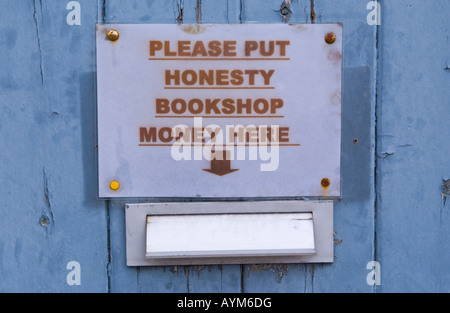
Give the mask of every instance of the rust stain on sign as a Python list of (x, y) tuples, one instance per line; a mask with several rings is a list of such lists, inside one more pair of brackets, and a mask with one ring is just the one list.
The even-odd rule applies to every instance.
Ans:
[(340, 106), (341, 104), (341, 91), (339, 90), (332, 94), (330, 101), (331, 99), (331, 104), (335, 106)]
[(330, 179), (328, 178), (323, 178), (321, 181), (321, 185), (323, 189), (323, 195), (326, 196), (328, 195), (328, 189), (331, 184)]
[(307, 30), (307, 29), (304, 25), (298, 24), (290, 24), (288, 25), (294, 27), (295, 31), (302, 32)]
[(338, 64), (340, 63), (342, 59), (342, 55), (340, 51), (336, 50), (331, 50), (328, 54), (328, 60), (331, 61), (332, 64)]
[(207, 28), (207, 27), (202, 25), (196, 24), (188, 24), (184, 25), (180, 25), (181, 31), (182, 29), (185, 33), (192, 34), (201, 34), (205, 32)]

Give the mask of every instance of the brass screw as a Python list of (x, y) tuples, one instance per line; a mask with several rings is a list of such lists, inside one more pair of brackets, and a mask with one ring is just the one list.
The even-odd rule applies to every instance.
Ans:
[(332, 44), (336, 41), (336, 35), (333, 33), (331, 32), (325, 35), (325, 41), (326, 43), (331, 45)]
[(112, 29), (107, 32), (107, 39), (113, 42), (117, 41), (119, 38), (119, 32), (117, 30), (113, 29)]
[(114, 190), (118, 190), (120, 186), (119, 182), (114, 180), (115, 181), (111, 181), (110, 186), (111, 189)]
[(330, 186), (331, 183), (330, 182), (329, 178), (323, 178), (321, 181), (321, 183), (322, 187), (326, 188)]

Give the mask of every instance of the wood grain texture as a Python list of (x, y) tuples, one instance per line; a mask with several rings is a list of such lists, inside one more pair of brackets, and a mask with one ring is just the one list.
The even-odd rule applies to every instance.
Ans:
[[(0, 181), (3, 187), (0, 191), (1, 212), (0, 225), (0, 292), (107, 292), (107, 253), (106, 214), (104, 202), (96, 201), (95, 164), (95, 49), (94, 32), (98, 9), (94, 1), (81, 1), (83, 16), (81, 26), (69, 26), (66, 22), (66, 1), (30, 1), (4, 2), (0, 11), (0, 32), (8, 37), (1, 42), (0, 75), (0, 147)], [(81, 267), (81, 286), (69, 286), (66, 282), (67, 271), (66, 266), (69, 261), (78, 261)]]
[[(369, 26), (366, 21), (368, 1), (352, 0), (276, 0), (175, 0), (169, 1), (81, 0), (81, 26), (69, 26), (66, 22), (68, 0), (27, 1), (3, 1), (0, 13), (0, 33), (5, 37), (0, 43), (0, 185), (0, 292), (418, 292), (450, 292), (448, 265), (450, 261), (450, 205), (447, 181), (450, 177), (448, 135), (450, 131), (448, 99), (450, 48), (448, 19), (450, 4), (445, 0), (428, 1), (418, 0), (381, 1), (381, 26)], [(335, 262), (331, 264), (271, 264), (207, 266), (126, 267), (124, 201), (97, 201), (95, 90), (95, 23), (280, 23), (344, 23), (342, 186), (342, 200), (335, 201)], [(367, 263), (374, 260), (381, 263), (381, 286), (371, 286), (366, 283)], [(75, 260), (81, 265), (81, 286), (68, 286), (66, 264)]]
[(382, 284), (376, 290), (380, 292), (398, 292), (404, 290), (419, 292), (450, 292), (450, 274), (447, 268), (450, 261), (450, 203), (446, 200), (445, 181), (450, 178), (449, 146), (450, 116), (448, 90), (450, 83), (450, 73), (447, 68), (450, 58), (449, 21), (450, 5), (449, 1), (435, 1), (431, 4), (424, 1), (411, 0), (392, 3), (386, 0), (382, 8), (382, 24), (380, 28), (379, 52), (380, 56), (378, 128), (377, 147), (377, 237), (378, 257), (382, 270)]

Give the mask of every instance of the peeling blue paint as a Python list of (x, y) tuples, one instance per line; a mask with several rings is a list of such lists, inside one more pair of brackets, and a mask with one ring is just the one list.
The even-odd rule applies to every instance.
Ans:
[[(448, 198), (450, 194), (450, 170), (448, 136), (450, 129), (448, 103), (448, 43), (450, 2), (437, 0), (430, 4), (422, 0), (382, 1), (382, 24), (377, 27), (366, 25), (366, 1), (354, 0), (337, 1), (229, 0), (222, 1), (178, 0), (166, 1), (80, 0), (83, 21), (80, 27), (67, 26), (65, 4), (59, 0), (5, 1), (0, 12), (0, 31), (3, 35), (0, 80), (0, 189), (0, 292), (300, 292), (446, 292), (450, 290), (450, 272), (446, 269), (450, 263), (450, 214)], [(342, 155), (343, 198), (335, 202), (335, 228), (339, 238), (335, 238), (335, 262), (331, 264), (232, 265), (171, 267), (127, 267), (125, 257), (124, 203), (119, 201), (106, 202), (97, 199), (95, 112), (95, 23), (292, 23), (327, 23), (342, 22), (344, 26), (343, 144)], [(66, 284), (66, 264), (71, 261), (80, 262), (83, 280), (77, 288)], [(374, 287), (366, 283), (368, 261), (380, 262), (382, 270), (382, 285)]]

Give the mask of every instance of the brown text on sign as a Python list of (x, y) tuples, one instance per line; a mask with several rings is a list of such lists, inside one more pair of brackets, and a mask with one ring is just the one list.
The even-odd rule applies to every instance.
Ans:
[(169, 86), (173, 85), (178, 86), (182, 85), (187, 86), (240, 86), (244, 85), (249, 86), (254, 86), (257, 84), (263, 86), (270, 86), (271, 78), (275, 71), (272, 69), (267, 71), (262, 69), (248, 70), (229, 70), (225, 69), (205, 70), (194, 70), (188, 69), (183, 71), (177, 70), (165, 70), (165, 85)]
[[(245, 145), (265, 145), (288, 146), (299, 146), (299, 144), (294, 144), (290, 143), (289, 135), (290, 127), (284, 127), (262, 126), (258, 127), (253, 125), (246, 126), (238, 125), (229, 125), (224, 129), (218, 126), (192, 127), (182, 125), (178, 125), (173, 127), (139, 127), (140, 146), (152, 146), (176, 142), (181, 140), (185, 143), (192, 145), (209, 143), (206, 140), (211, 139), (210, 143), (217, 143), (236, 146)], [(219, 140), (216, 138), (223, 135), (226, 137)]]
[(228, 40), (223, 41), (217, 40), (211, 40), (206, 43), (202, 41), (195, 41), (194, 43), (188, 40), (179, 40), (174, 45), (169, 41), (163, 41), (151, 40), (149, 43), (150, 57), (167, 57), (171, 58), (178, 57), (230, 57), (230, 58), (242, 56), (243, 57), (250, 57), (256, 55), (254, 54), (264, 57), (271, 57), (275, 56), (282, 57), (286, 57), (286, 48), (291, 42), (287, 40), (272, 40), (268, 41), (262, 40), (260, 41), (248, 40), (244, 42), (243, 47), (238, 47), (237, 42)]
[(278, 113), (278, 110), (282, 108), (284, 104), (283, 100), (279, 98), (265, 99), (266, 98), (250, 99), (236, 99), (228, 98), (222, 99), (218, 98), (212, 99), (204, 99), (194, 98), (187, 100), (180, 98), (176, 98), (172, 100), (165, 98), (157, 98), (155, 101), (155, 111), (157, 115), (168, 114), (177, 114), (179, 115), (187, 113), (194, 115), (202, 114), (211, 115), (209, 114), (219, 115), (223, 114), (228, 115), (243, 115), (257, 114), (261, 115), (268, 114), (274, 115)]

